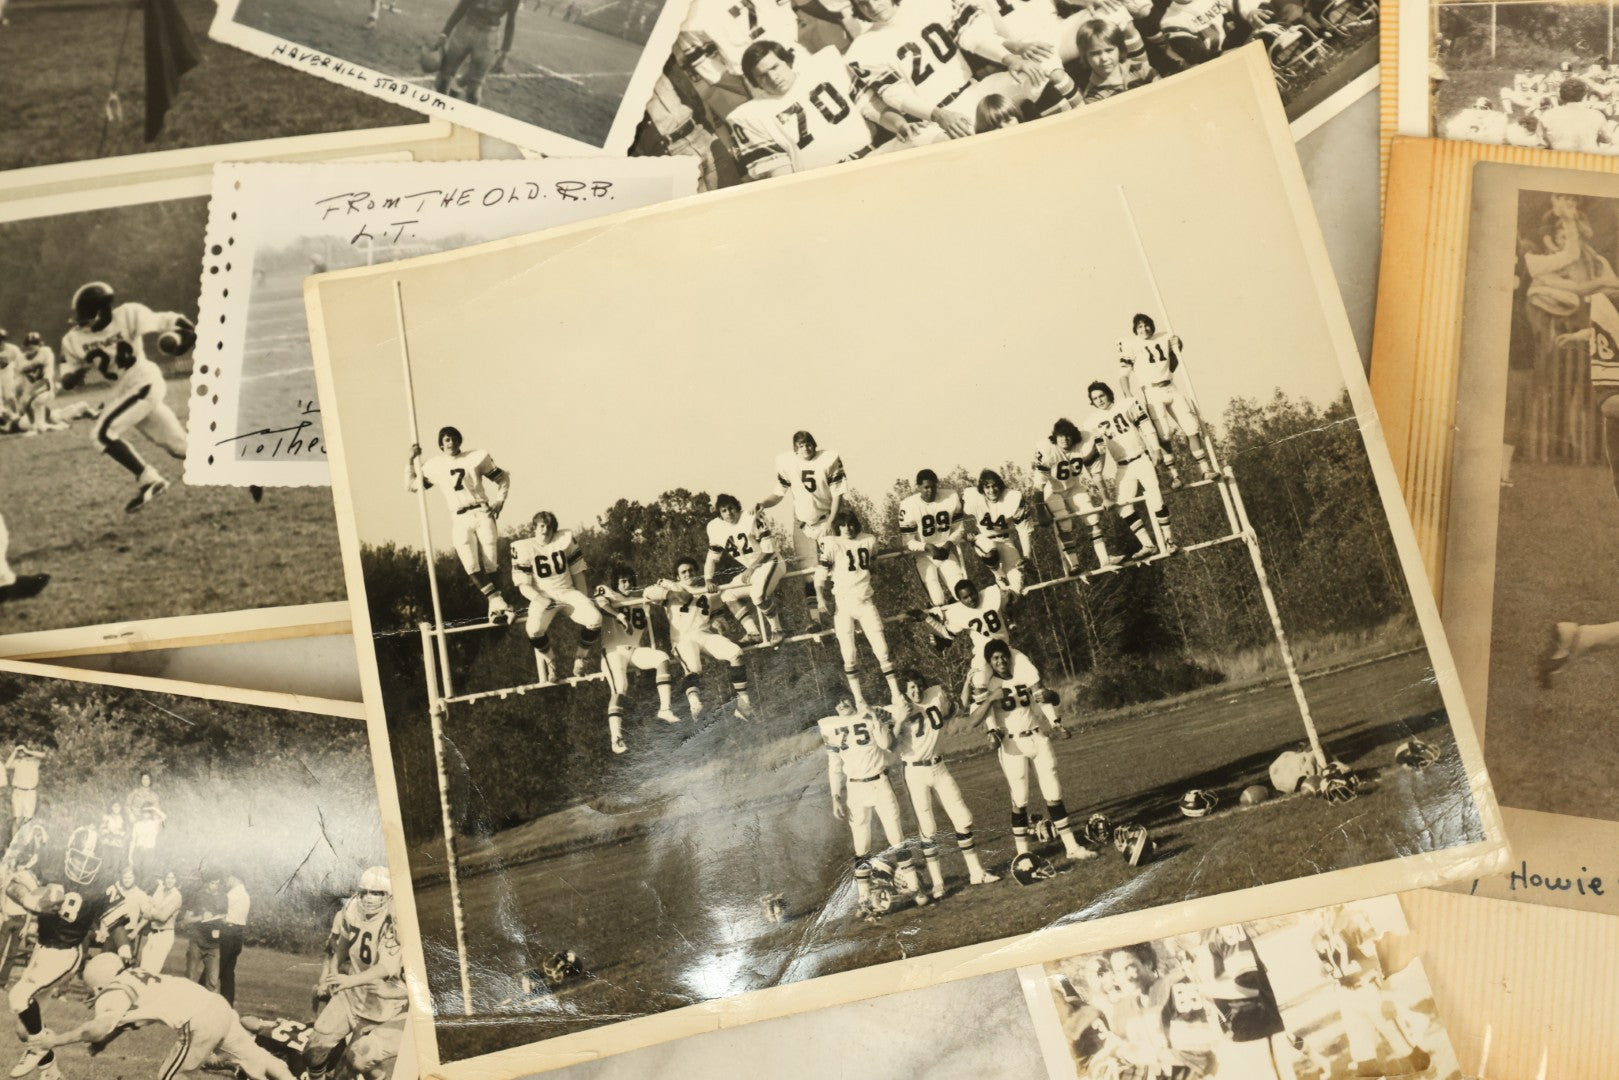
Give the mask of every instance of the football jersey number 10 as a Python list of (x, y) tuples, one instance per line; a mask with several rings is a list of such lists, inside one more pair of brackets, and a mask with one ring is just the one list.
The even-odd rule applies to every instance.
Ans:
[[(810, 101), (828, 124), (836, 126), (849, 116), (852, 110), (850, 104), (831, 83), (821, 83), (812, 90), (808, 96)], [(797, 131), (796, 148), (805, 149), (814, 139), (808, 127), (806, 111), (801, 104), (794, 103), (777, 116), (780, 122), (787, 126), (790, 117)], [(813, 473), (806, 471), (804, 475), (806, 490), (815, 491)]]

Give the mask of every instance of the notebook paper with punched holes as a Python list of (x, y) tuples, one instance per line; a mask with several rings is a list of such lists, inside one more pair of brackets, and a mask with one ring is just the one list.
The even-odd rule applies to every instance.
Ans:
[[(179, 1064), (193, 1071), (212, 1059), (250, 1075), (285, 1079), (311, 1069), (404, 1079), (417, 1074), (395, 1066), (404, 1046), (407, 998), (364, 722), (355, 704), (0, 661), (4, 788), (0, 825), (7, 839), (8, 896), (35, 914), (7, 929), (8, 960), (19, 973), (10, 993), (19, 1018), (7, 1049), (19, 1066), (103, 1078), (149, 1073)], [(31, 948), (15, 949), (26, 928)]]
[[(367, 702), (378, 742), (385, 816), (407, 893), (410, 972), (433, 1011), (418, 1046), (428, 1076), (514, 1075), (735, 1023), (1179, 932), (1480, 873), (1503, 864), (1495, 810), (1359, 364), (1264, 55), (1254, 49), (1048, 123), (452, 253), (310, 278), (306, 294)], [(1191, 212), (1183, 176), (1219, 174), (1228, 181), (1218, 212)], [(511, 1005), (524, 975), (557, 957), (543, 995)], [(535, 351), (503, 347), (528, 326), (544, 328)], [(1153, 150), (1168, 138), (1183, 167), (1167, 173)]]
[(1612, 913), (1616, 867), (1606, 853), (1619, 841), (1619, 809), (1607, 780), (1616, 763), (1592, 733), (1614, 716), (1611, 689), (1619, 642), (1619, 592), (1609, 568), (1619, 553), (1619, 396), (1613, 349), (1619, 293), (1619, 180), (1611, 157), (1588, 157), (1575, 169), (1524, 164), (1537, 158), (1470, 144), (1398, 139), (1394, 152), (1372, 379), (1391, 442), (1405, 445), (1403, 477), (1428, 559), (1437, 566), (1444, 616), (1515, 853), (1507, 874), (1467, 885), (1477, 893)]
[(190, 484), (324, 487), (328, 482), (325, 446), (301, 294), (304, 276), (355, 266), (371, 265), (530, 232), (688, 195), (695, 191), (696, 163), (688, 159), (578, 160), (221, 166), (214, 175), (200, 303), (201, 345), (191, 381), (192, 415), (185, 473)]

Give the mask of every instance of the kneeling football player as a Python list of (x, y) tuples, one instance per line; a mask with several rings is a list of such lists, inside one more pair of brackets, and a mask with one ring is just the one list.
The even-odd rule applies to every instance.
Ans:
[(987, 721), (989, 736), (1009, 785), (1013, 809), (1011, 816), (1014, 844), (1019, 855), (1029, 853), (1029, 772), (1032, 765), (1051, 821), (1068, 857), (1078, 862), (1096, 857), (1096, 853), (1080, 844), (1067, 815), (1050, 738), (1040, 725), (1036, 710), (1044, 712), (1050, 731), (1066, 739), (1070, 734), (1053, 711), (1056, 695), (1042, 686), (1040, 672), (1028, 657), (997, 638), (984, 645), (985, 668), (976, 673), (971, 716), (975, 723)]
[(945, 894), (944, 878), (936, 839), (938, 827), (933, 807), (935, 795), (951, 822), (957, 846), (965, 862), (971, 885), (996, 883), (1000, 878), (984, 868), (975, 849), (972, 816), (938, 746), (941, 729), (958, 712), (955, 701), (940, 685), (915, 671), (904, 671), (899, 678), (904, 698), (893, 708), (893, 748), (903, 764), (905, 782), (920, 830), (922, 851), (936, 900)]
[(532, 537), (512, 541), (511, 550), (513, 581), (530, 603), (524, 627), (534, 652), (539, 681), (545, 684), (556, 680), (556, 664), (547, 629), (559, 611), (565, 611), (578, 630), (579, 648), (574, 658), (573, 675), (577, 679), (587, 673), (586, 654), (600, 637), (604, 615), (587, 593), (586, 574), (588, 567), (571, 531), (559, 530), (555, 515), (543, 509), (534, 515)]
[(676, 561), (676, 580), (661, 580), (642, 592), (646, 599), (663, 604), (669, 621), (674, 651), (685, 671), (685, 690), (692, 717), (697, 720), (703, 709), (699, 688), (704, 654), (728, 665), (731, 685), (736, 694), (735, 716), (743, 720), (752, 719), (752, 706), (742, 648), (717, 630), (712, 620), (720, 603), (718, 591), (700, 581), (700, 568), (696, 559), (686, 556)]

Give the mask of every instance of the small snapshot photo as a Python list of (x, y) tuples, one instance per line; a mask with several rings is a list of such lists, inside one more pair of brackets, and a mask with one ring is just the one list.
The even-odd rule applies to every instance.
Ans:
[[(1183, 201), (1133, 141), (1148, 131), (1121, 101), (1115, 128), (1072, 116), (986, 142), (910, 155), (765, 191), (653, 210), (625, 220), (320, 279), (308, 294), (354, 597), (370, 621), (363, 662), (374, 723), (387, 726), (441, 1055), (448, 1062), (723, 998), (1066, 925), (1377, 864), (1392, 876), (1488, 846), (1486, 819), (1446, 697), (1448, 659), (1429, 651), (1378, 480), (1345, 373), (1305, 270), (1239, 240), (1290, 228), (1274, 200), (1186, 224)], [(985, 197), (1010, 160), (1091, 209), (1065, 225), (1016, 206), (995, 221), (935, 229), (942, 205), (900, 214), (943, 161), (968, 180), (950, 199)], [(719, 305), (709, 275), (624, 272), (712, 237), (749, 237)], [(1060, 286), (994, 287), (993, 307), (943, 318), (942, 298), (985, 287), (990, 265), (1038, 275), (1066, 265)], [(1258, 305), (1212, 289), (1199, 253), (1239, 251)], [(858, 251), (902, 253), (913, 274), (870, 262), (883, 302), (856, 301), (847, 268)], [(505, 347), (519, 308), (547, 326), (546, 358)], [(819, 221), (814, 245), (775, 243), (785, 221)], [(1232, 165), (1226, 137), (1197, 151), (1209, 168)], [(1179, 104), (1169, 85), (1140, 107), (1154, 116)], [(715, 312), (702, 333), (670, 332), (695, 312)], [(1269, 191), (1256, 153), (1244, 151), (1254, 190)], [(466, 378), (467, 356), (485, 357), (484, 378)], [(1242, 74), (1270, 94), (1252, 54)], [(1286, 357), (1253, 345), (1290, 340)]]
[(1216, 1076), (1258, 1080), (1346, 1080), (1369, 1077), (1408, 1077), (1417, 1080), (1460, 1080), (1462, 1074), (1420, 962), (1408, 956), (1402, 942), (1409, 931), (1393, 898), (1205, 930), (1099, 952), (1046, 965), (1045, 987), (1056, 1005), (1070, 1068), (1052, 1070), (1053, 1080), (1112, 1080), (1129, 1077), (1193, 1080)]
[(1430, 132), (1447, 139), (1591, 153), (1619, 152), (1619, 55), (1616, 51), (1614, 4), (1605, 0), (1506, 0), (1431, 0), (1432, 40), (1428, 73)]
[(12, 1073), (44, 1079), (192, 1075), (207, 1069), (262, 1080), (288, 1080), (307, 1075), (387, 1080), (403, 1036), (407, 1001), (364, 725), (358, 719), (293, 711), (268, 694), (260, 706), (182, 696), (121, 683), (66, 680), (29, 665), (1, 664), (0, 838), (4, 838), (0, 972), (11, 1020), (3, 1038)]
[[(216, 11), (212, 0), (159, 0), (143, 5), (62, 0), (12, 0), (0, 5), (0, 69), (19, 74), (6, 85), (6, 123), (0, 126), (0, 171), (285, 137), (423, 124), (422, 117), (405, 108), (295, 73), (241, 51), (210, 42), (205, 35)], [(154, 98), (152, 76), (164, 90)]]
[(289, 627), (316, 621), (309, 613), (267, 611), (342, 603), (344, 595), (331, 495), (326, 491), (199, 488), (182, 483), (193, 368), (208, 366), (197, 345), (196, 322), (208, 204), (205, 177), (190, 197), (164, 197), (145, 187), (140, 202), (106, 205), (121, 193), (86, 195), (79, 210), (65, 211), (60, 200), (39, 216), (0, 218), (0, 245), (14, 255), (0, 275), (0, 542), (0, 639), (22, 634), (31, 651), (118, 644), (131, 636), (117, 627), (192, 616), (206, 617), (179, 626), (185, 633), (236, 633), (250, 617)]
[(326, 0), (227, 0), (212, 28), (214, 38), (275, 61), (426, 114), (447, 119), (531, 149), (560, 153), (621, 152), (628, 147), (684, 11), (683, 2), (667, 5), (661, 0)]
[(695, 0), (648, 104), (632, 153), (695, 155), (701, 159), (703, 188), (724, 187), (966, 136), (1077, 109), (1189, 69), (1230, 49), (1257, 42), (1265, 49), (1291, 120), (1317, 125), (1348, 103), (1322, 104), (1376, 66), (1378, 0), (995, 0), (991, 3), (934, 0)]
[(1590, 731), (1613, 716), (1611, 689), (1619, 672), (1619, 577), (1607, 570), (1619, 562), (1619, 300), (1619, 185), (1605, 180), (1608, 196), (1525, 189), (1516, 194), (1516, 235), (1501, 229), (1497, 243), (1513, 245), (1516, 262), (1515, 289), (1494, 302), (1512, 305), (1506, 409), (1502, 450), (1490, 647), (1487, 760), (1504, 804), (1549, 812), (1619, 820), (1619, 799), (1600, 778), (1619, 761)]

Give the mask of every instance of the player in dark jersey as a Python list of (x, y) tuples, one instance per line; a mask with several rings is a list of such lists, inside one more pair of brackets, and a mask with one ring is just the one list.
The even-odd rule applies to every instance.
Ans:
[[(116, 949), (126, 945), (130, 914), (110, 892), (116, 874), (104, 873), (93, 828), (76, 828), (58, 862), (43, 860), (38, 872), (39, 885), (31, 887), (25, 880), (13, 880), (6, 888), (7, 897), (37, 917), (37, 943), (20, 978), (8, 991), (8, 1003), (16, 1015), (19, 1038), (37, 1035), (43, 1028), (37, 996), (67, 978), (77, 969), (87, 946), (105, 943)], [(53, 1050), (27, 1047), (9, 1075), (20, 1078), (38, 1067), (41, 1080), (60, 1080)]]
[(258, 1017), (243, 1016), (241, 1020), (244, 1027), (254, 1035), (254, 1040), (260, 1047), (285, 1064), (296, 1075), (301, 1075), (305, 1068), (305, 1056), (312, 1025), (287, 1018), (266, 1019)]

